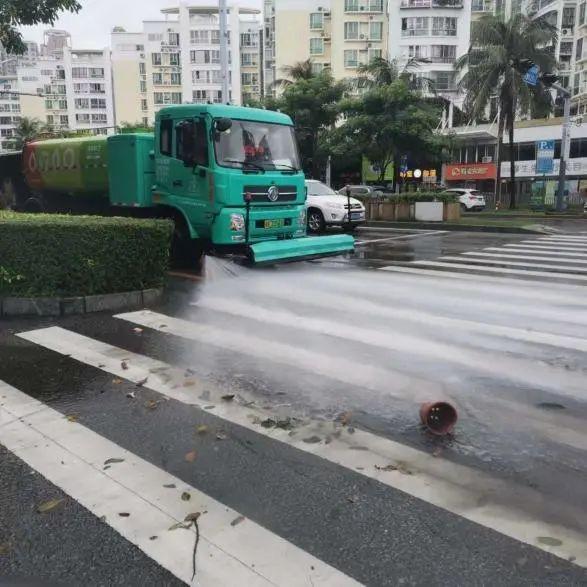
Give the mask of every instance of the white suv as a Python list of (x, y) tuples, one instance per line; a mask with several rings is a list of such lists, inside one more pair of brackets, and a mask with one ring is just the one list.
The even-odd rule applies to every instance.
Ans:
[(478, 190), (472, 189), (464, 189), (466, 188), (458, 189), (446, 189), (444, 193), (453, 194), (458, 196), (462, 211), (481, 211), (485, 209), (486, 205), (485, 197)]
[(342, 226), (344, 230), (352, 230), (365, 221), (365, 206), (358, 200), (351, 197), (351, 212), (350, 225), (348, 219), (348, 198), (337, 193), (325, 184), (316, 180), (306, 180), (307, 198), (306, 204), (308, 224), (308, 232), (316, 234), (323, 231), (326, 227), (335, 225)]

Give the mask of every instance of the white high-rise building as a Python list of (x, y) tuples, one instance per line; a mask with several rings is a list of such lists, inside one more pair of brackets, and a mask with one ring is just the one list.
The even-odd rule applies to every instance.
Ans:
[(471, 2), (467, 0), (395, 0), (390, 2), (389, 27), (389, 54), (391, 59), (397, 59), (400, 64), (405, 64), (410, 59), (421, 59), (419, 66), (413, 72), (430, 81), (435, 92), (448, 98), (454, 98), (456, 89), (456, 74), (454, 70), (454, 61), (469, 50), (471, 19)]
[(265, 27), (263, 33), (263, 55), (264, 95), (268, 96), (275, 94), (275, 82), (277, 78), (276, 72), (275, 51), (276, 35), (275, 37), (276, 5), (276, 0), (264, 0), (264, 21)]

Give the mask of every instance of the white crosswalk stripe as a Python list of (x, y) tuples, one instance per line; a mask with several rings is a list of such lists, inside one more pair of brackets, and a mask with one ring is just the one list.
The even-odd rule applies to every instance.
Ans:
[(476, 251), (464, 252), (463, 255), (470, 257), (480, 257), (490, 259), (504, 259), (545, 261), (565, 263), (581, 265), (587, 265), (587, 259), (580, 259), (565, 257), (558, 257), (554, 258), (551, 256), (540, 256), (516, 253), (515, 251), (511, 251), (511, 253), (493, 253)]
[(482, 250), (487, 251), (503, 251), (504, 253), (527, 254), (548, 255), (548, 257), (544, 257), (554, 260), (553, 257), (578, 258), (587, 258), (587, 253), (565, 252), (555, 249), (543, 247), (538, 247), (533, 249), (528, 246), (516, 245), (507, 245), (504, 247), (488, 247)]
[[(486, 259), (484, 261), (485, 265), (500, 265), (516, 267), (529, 267), (533, 268), (558, 270), (559, 275), (563, 270), (569, 273), (574, 278), (576, 274), (587, 274), (587, 268), (567, 267), (556, 264), (525, 262), (517, 262), (498, 259), (492, 260)], [(438, 258), (444, 261), (455, 261), (459, 262), (463, 260), (462, 256), (443, 256)], [(470, 262), (476, 261), (475, 259), (469, 258), (465, 258), (464, 260)]]
[(505, 245), (505, 247), (522, 245), (533, 248), (542, 248), (551, 250), (572, 251), (577, 251), (579, 252), (587, 250), (587, 247), (580, 245), (575, 244), (571, 242), (567, 242), (563, 244), (555, 242), (542, 241), (532, 240), (521, 241), (516, 245), (511, 244)]
[[(321, 585), (335, 587), (342, 585), (357, 585), (355, 581), (251, 521), (233, 525), (238, 513), (121, 447), (12, 387), (0, 380), (0, 443), (99, 518), (104, 516), (105, 522), (158, 563), (184, 582), (200, 586), (237, 585), (265, 586), (276, 585)], [(193, 553), (196, 536), (194, 529), (170, 529), (195, 511), (201, 513), (198, 523), (200, 538), (197, 555), (196, 576), (193, 582)], [(122, 460), (108, 468), (104, 465), (113, 458)], [(185, 491), (191, 495), (189, 502), (180, 498)], [(121, 513), (131, 514), (122, 518)]]
[[(217, 401), (216, 416), (356, 472), (489, 528), (567, 559), (573, 557), (576, 564), (587, 566), (587, 555), (583, 547), (587, 537), (575, 529), (552, 522), (551, 516), (555, 511), (571, 520), (580, 515), (566, 503), (545, 503), (539, 492), (434, 456), (362, 430), (356, 430), (354, 434), (334, 435), (329, 442), (309, 444), (302, 439), (313, 433), (325, 434), (323, 423), (309, 421), (298, 435), (290, 435), (287, 430), (261, 428), (255, 422), (268, 415), (263, 410), (234, 402), (229, 403), (218, 401), (224, 391), (197, 380), (194, 390), (183, 387), (184, 370), (138, 354), (100, 342), (58, 327), (52, 327), (20, 334), (22, 338), (122, 378), (135, 382), (146, 380), (144, 387), (170, 398), (192, 405), (198, 402), (198, 393), (205, 389), (211, 392), (211, 401)], [(118, 316), (133, 323), (166, 331), (187, 338), (196, 323), (144, 311)], [(314, 578), (314, 584), (344, 585), (346, 578), (334, 575), (330, 567), (315, 567), (329, 573), (322, 583)], [(412, 474), (382, 470), (381, 465), (395, 462), (408, 464)], [(36, 411), (26, 397), (18, 396), (15, 404), (25, 404), (27, 413)], [(555, 546), (536, 540), (541, 536), (556, 536)], [(286, 554), (278, 553), (272, 563), (280, 563)], [(115, 446), (100, 454), (111, 456)], [(295, 584), (289, 579), (274, 584)], [(361, 447), (360, 451), (348, 449), (354, 446)], [(162, 317), (168, 326), (162, 329)], [(120, 362), (125, 358), (125, 368)], [(15, 441), (13, 448), (20, 446)], [(301, 564), (292, 559), (292, 564)]]

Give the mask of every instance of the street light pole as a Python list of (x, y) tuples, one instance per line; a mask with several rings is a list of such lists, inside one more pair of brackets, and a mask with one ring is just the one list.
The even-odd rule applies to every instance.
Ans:
[(565, 88), (557, 84), (551, 86), (564, 96), (564, 120), (563, 124), (559, 170), (558, 187), (556, 201), (556, 212), (562, 212), (564, 205), (564, 197), (566, 178), (566, 167), (570, 152), (570, 119), (571, 93)]
[(222, 87), (222, 102), (227, 104), (230, 103), (229, 82), (229, 70), (228, 47), (227, 5), (227, 0), (219, 0), (219, 16), (220, 56), (221, 74), (220, 72)]

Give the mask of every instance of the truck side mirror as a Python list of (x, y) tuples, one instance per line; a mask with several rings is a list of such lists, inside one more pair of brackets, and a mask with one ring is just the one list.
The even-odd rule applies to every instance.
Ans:
[(215, 121), (215, 127), (216, 131), (222, 133), (226, 132), (232, 128), (233, 122), (230, 118), (220, 118)]

